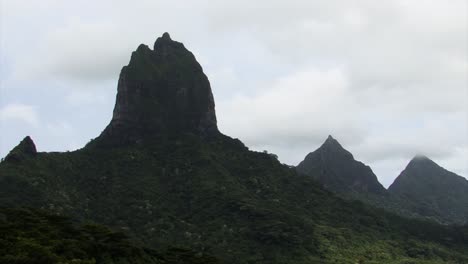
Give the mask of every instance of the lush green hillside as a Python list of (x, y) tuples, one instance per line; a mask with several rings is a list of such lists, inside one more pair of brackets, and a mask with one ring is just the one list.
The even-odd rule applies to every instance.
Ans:
[(220, 263), (210, 256), (198, 256), (187, 250), (172, 248), (159, 253), (155, 251), (135, 244), (127, 236), (120, 232), (115, 232), (103, 226), (95, 224), (85, 224), (81, 225), (73, 224), (68, 218), (48, 213), (42, 210), (21, 208), (22, 209), (0, 208), (0, 263), (11, 264), (50, 264), (59, 263), (92, 264), (100, 263), (105, 264), (111, 264), (116, 263), (123, 264), (127, 263), (132, 264), (157, 264), (196, 263), (201, 264)]
[(271, 155), (249, 151), (238, 141), (222, 136), (215, 139), (203, 140), (196, 136), (187, 135), (183, 137), (156, 141), (146, 146), (132, 146), (110, 149), (90, 148), (68, 153), (39, 153), (36, 157), (17, 162), (4, 162), (0, 164), (0, 204), (5, 205), (33, 205), (71, 215), (76, 219), (85, 220), (90, 219), (131, 233), (151, 247), (161, 248), (172, 246), (190, 248), (199, 253), (213, 254), (229, 263), (306, 263), (315, 262), (346, 263), (350, 261), (366, 263), (399, 263), (404, 260), (409, 260), (462, 263), (468, 260), (468, 244), (465, 235), (457, 230), (428, 223), (405, 220), (379, 210), (369, 208), (358, 202), (347, 202), (324, 190), (310, 178), (297, 175), (295, 171), (281, 164)]

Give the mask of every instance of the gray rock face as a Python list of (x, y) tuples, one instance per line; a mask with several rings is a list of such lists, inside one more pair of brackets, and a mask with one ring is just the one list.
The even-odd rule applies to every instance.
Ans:
[(315, 151), (308, 154), (302, 162), (297, 166), (297, 170), (301, 173), (312, 176), (320, 182), (327, 188), (332, 191), (343, 194), (356, 193), (360, 194), (365, 193), (382, 194), (386, 192), (385, 188), (379, 183), (377, 177), (372, 171), (370, 167), (354, 159), (353, 155), (341, 146), (337, 140), (329, 136), (322, 146)]
[(27, 136), (14, 148), (13, 148), (5, 158), (5, 161), (20, 161), (29, 158), (36, 157), (37, 153), (36, 147), (32, 139), (28, 136)]
[(213, 136), (219, 133), (217, 126), (214, 100), (209, 81), (193, 54), (185, 48), (183, 44), (172, 40), (167, 32), (157, 39), (152, 50), (147, 46), (142, 44), (132, 54), (130, 63), (122, 69), (118, 83), (118, 91), (112, 121), (95, 141), (99, 145), (115, 145), (139, 143), (158, 136), (171, 136), (181, 133), (193, 133), (205, 137)]

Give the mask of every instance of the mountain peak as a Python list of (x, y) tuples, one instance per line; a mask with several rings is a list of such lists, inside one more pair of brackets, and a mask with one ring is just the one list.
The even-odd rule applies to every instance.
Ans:
[(169, 33), (168, 32), (164, 32), (166, 33), (163, 33), (162, 38), (168, 40), (172, 40)]
[(184, 133), (193, 133), (204, 137), (219, 134), (217, 126), (214, 100), (209, 81), (195, 57), (182, 43), (172, 40), (168, 33), (164, 33), (161, 37), (158, 37), (154, 45), (154, 51), (142, 43), (132, 55), (129, 64), (122, 69), (118, 83), (117, 92), (117, 97), (112, 119), (110, 123), (102, 133), (92, 144), (115, 146), (125, 144), (141, 143), (155, 137), (173, 135)]
[(323, 145), (333, 146), (342, 148), (341, 144), (334, 138), (330, 135), (329, 134), (327, 138), (324, 142)]
[(422, 161), (433, 161), (431, 160), (426, 156), (422, 154), (416, 154), (411, 161), (419, 162)]
[(317, 151), (329, 153), (332, 155), (343, 155), (347, 157), (347, 158), (354, 159), (352, 154), (348, 151), (342, 147), (342, 145), (334, 138), (330, 135), (329, 135), (322, 145), (317, 150)]
[(449, 220), (462, 223), (468, 221), (468, 182), (465, 178), (445, 169), (427, 157), (422, 155), (417, 155), (410, 161), (406, 167), (388, 188), (390, 193), (402, 196), (420, 205), (418, 209), (420, 215), (433, 217), (432, 213), (436, 207), (437, 214), (437, 218), (443, 221)]
[(13, 148), (5, 158), (5, 161), (19, 161), (23, 160), (27, 158), (33, 157), (37, 155), (37, 152), (36, 147), (33, 141), (30, 136), (26, 136), (17, 146)]
[(185, 49), (182, 43), (172, 40), (172, 39), (169, 34), (170, 33), (165, 32), (162, 36), (157, 38), (154, 44), (154, 51), (157, 52), (158, 52), (158, 50), (164, 47), (170, 46), (178, 48), (183, 48)]
[(411, 159), (407, 166), (407, 168), (415, 168), (434, 169), (441, 168), (438, 164), (426, 156), (421, 154), (417, 154)]
[(395, 180), (393, 184), (388, 189), (397, 189), (404, 185), (411, 183), (417, 185), (431, 183), (443, 182), (452, 178), (460, 178), (464, 180), (463, 177), (457, 175), (447, 170), (440, 166), (435, 162), (426, 156), (422, 155), (416, 155), (408, 164), (406, 167)]
[(325, 142), (329, 141), (332, 142), (337, 140), (335, 139), (334, 139), (332, 135), (328, 135), (328, 136)]
[(316, 150), (308, 154), (305, 158), (296, 168), (299, 172), (313, 177), (320, 182), (327, 188), (332, 191), (343, 194), (351, 193), (356, 194), (375, 193), (380, 194), (385, 192), (383, 186), (378, 182), (377, 178), (370, 168), (364, 164), (355, 160), (352, 154), (341, 146), (341, 145), (336, 139), (329, 135), (323, 144)]

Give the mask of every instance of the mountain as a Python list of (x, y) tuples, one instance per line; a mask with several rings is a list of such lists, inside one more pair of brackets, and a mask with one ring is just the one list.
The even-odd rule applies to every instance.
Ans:
[(0, 208), (31, 207), (70, 217), (77, 222), (91, 221), (108, 226), (114, 231), (126, 233), (137, 242), (161, 252), (169, 248), (185, 248), (199, 256), (213, 256), (225, 263), (245, 264), (252, 263), (428, 263), (468, 263), (468, 235), (465, 227), (440, 226), (435, 223), (405, 219), (358, 202), (344, 200), (326, 190), (311, 177), (304, 176), (278, 161), (274, 155), (251, 151), (240, 141), (222, 134), (217, 130), (214, 102), (208, 80), (193, 56), (184, 46), (165, 34), (156, 40), (153, 50), (141, 45), (132, 55), (129, 65), (123, 68), (120, 76), (114, 115), (110, 123), (99, 136), (82, 149), (64, 153), (52, 153), (38, 152), (33, 156), (16, 161), (6, 160), (0, 163)]
[(296, 168), (298, 172), (311, 176), (319, 182), (323, 184), (325, 188), (337, 193), (342, 194), (356, 196), (354, 195), (373, 194), (380, 195), (385, 193), (386, 189), (380, 184), (376, 176), (373, 172), (370, 167), (354, 159), (353, 155), (341, 146), (339, 142), (329, 135), (325, 142), (316, 150), (308, 154), (302, 162), (300, 162)]
[(434, 218), (442, 222), (466, 223), (468, 220), (468, 180), (439, 166), (435, 162), (424, 156), (415, 156), (388, 189), (391, 194), (397, 195), (411, 202), (411, 210), (423, 217)]
[(36, 147), (32, 139), (28, 136), (27, 136), (15, 147), (13, 148), (5, 158), (6, 161), (20, 161), (28, 158), (32, 158), (36, 156), (37, 152)]
[(327, 189), (345, 198), (359, 200), (376, 207), (380, 207), (406, 217), (411, 217), (431, 220), (445, 224), (463, 224), (467, 222), (468, 216), (468, 180), (444, 169), (426, 157), (418, 156), (411, 160), (407, 167), (387, 190), (381, 185), (370, 167), (354, 159), (352, 154), (341, 146), (339, 142), (330, 135), (323, 144), (315, 151), (308, 154), (305, 158), (296, 168), (298, 172), (312, 177), (322, 184)]
[(168, 33), (164, 33), (162, 37), (157, 38), (152, 51), (148, 46), (142, 44), (132, 54), (129, 64), (122, 68), (118, 83), (118, 91), (112, 120), (99, 137), (93, 141), (91, 145), (109, 147), (134, 143), (143, 144), (156, 138), (171, 136), (188, 132), (207, 137), (219, 134), (217, 126), (214, 101), (209, 81), (193, 54), (185, 48), (183, 44), (172, 40)]

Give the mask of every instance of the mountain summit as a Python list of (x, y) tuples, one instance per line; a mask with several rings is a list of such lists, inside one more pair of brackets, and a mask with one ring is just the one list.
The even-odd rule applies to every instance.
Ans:
[(337, 155), (343, 157), (343, 158), (354, 159), (352, 154), (350, 152), (343, 148), (341, 144), (334, 138), (330, 135), (329, 135), (325, 141), (318, 150), (324, 155)]
[(123, 67), (119, 77), (116, 102), (111, 122), (93, 143), (100, 145), (116, 145), (140, 143), (156, 137), (187, 133), (193, 133), (204, 137), (214, 135), (218, 133), (213, 95), (209, 81), (202, 68), (190, 51), (186, 49), (182, 43), (172, 40), (168, 33), (164, 33), (161, 37), (157, 38), (153, 50), (142, 44), (132, 54), (129, 64)]
[(13, 148), (5, 158), (6, 161), (20, 161), (29, 158), (36, 157), (37, 153), (36, 147), (31, 137), (27, 136), (14, 148)]
[(416, 205), (412, 210), (422, 216), (435, 218), (442, 222), (466, 223), (468, 220), (468, 181), (464, 178), (443, 168), (427, 157), (419, 155), (412, 159), (388, 189), (390, 193), (402, 197)]
[(378, 194), (386, 192), (384, 188), (378, 181), (376, 176), (372, 171), (370, 167), (360, 162), (355, 160), (352, 154), (341, 146), (339, 142), (330, 135), (326, 140), (316, 151), (309, 153), (301, 163), (297, 166), (297, 170), (302, 173), (312, 176), (324, 185), (324, 186), (332, 191), (342, 194), (352, 194), (373, 193)]

